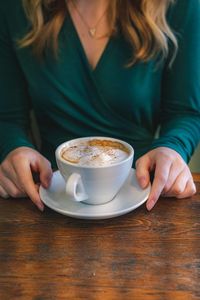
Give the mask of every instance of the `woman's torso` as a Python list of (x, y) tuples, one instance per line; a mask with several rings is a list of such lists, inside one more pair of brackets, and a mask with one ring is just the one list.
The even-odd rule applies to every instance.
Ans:
[(7, 20), (8, 31), (18, 63), (24, 75), (31, 105), (34, 110), (39, 126), (41, 135), (43, 152), (50, 156), (58, 144), (68, 139), (83, 136), (97, 135), (118, 137), (132, 144), (138, 151), (138, 157), (144, 151), (153, 138), (159, 122), (160, 100), (162, 73), (162, 66), (153, 61), (145, 63), (137, 63), (130, 67), (125, 67), (132, 55), (132, 49), (121, 35), (111, 37), (94, 70), (91, 69), (76, 30), (70, 17), (66, 19), (59, 37), (59, 58), (57, 62), (49, 51), (43, 60), (39, 61), (28, 48), (19, 49), (16, 44), (16, 38), (22, 37), (28, 28), (28, 23), (19, 1), (15, 0), (13, 9)]

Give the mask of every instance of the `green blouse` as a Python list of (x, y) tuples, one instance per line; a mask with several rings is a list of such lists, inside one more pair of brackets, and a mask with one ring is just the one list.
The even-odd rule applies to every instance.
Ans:
[[(70, 17), (66, 18), (59, 37), (59, 59), (55, 60), (49, 50), (42, 62), (36, 59), (29, 48), (19, 49), (15, 41), (24, 35), (29, 29), (29, 24), (25, 16), (20, 0), (2, 0), (0, 6), (0, 162), (12, 150), (20, 146), (35, 147), (29, 138), (28, 132), (30, 127), (29, 112), (31, 108), (34, 110), (40, 130), (42, 145), (40, 150), (55, 166), (54, 151), (59, 144), (69, 139), (85, 136), (109, 136), (122, 139), (132, 144), (135, 150), (135, 159), (152, 149), (161, 146), (169, 147), (177, 151), (188, 162), (200, 138), (200, 0), (178, 0), (168, 11), (168, 21), (178, 37), (179, 47), (178, 53), (172, 67), (168, 67), (169, 58), (159, 65), (155, 59), (145, 63), (138, 63), (129, 68), (125, 67), (132, 53), (131, 47), (120, 34), (110, 39), (95, 69), (91, 69), (77, 33)], [(155, 139), (155, 132), (160, 125), (160, 136)]]

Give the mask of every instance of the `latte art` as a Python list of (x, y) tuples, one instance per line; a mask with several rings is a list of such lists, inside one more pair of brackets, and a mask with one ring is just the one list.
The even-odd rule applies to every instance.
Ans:
[(62, 152), (61, 155), (63, 159), (71, 163), (76, 164), (82, 166), (106, 166), (118, 163), (125, 160), (129, 155), (129, 150), (121, 143), (109, 140), (97, 140), (93, 139), (85, 142), (80, 142), (71, 146), (65, 147)]

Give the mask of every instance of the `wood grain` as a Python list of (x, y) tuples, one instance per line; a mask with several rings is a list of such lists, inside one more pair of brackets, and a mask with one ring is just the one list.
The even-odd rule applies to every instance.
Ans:
[(0, 300), (22, 299), (26, 300), (83, 299), (96, 300), (101, 299), (172, 300), (200, 299), (200, 182), (200, 175), (196, 173), (195, 177), (197, 188), (197, 194), (189, 199), (178, 200), (174, 199), (160, 199), (154, 210), (150, 213), (146, 211), (145, 205), (124, 216), (107, 220), (95, 221), (77, 220), (60, 215), (46, 208), (44, 213), (40, 213), (28, 199), (0, 199)]

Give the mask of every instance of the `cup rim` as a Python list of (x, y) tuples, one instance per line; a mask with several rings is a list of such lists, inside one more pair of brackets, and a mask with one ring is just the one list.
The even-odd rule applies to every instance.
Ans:
[[(69, 165), (75, 167), (75, 168), (90, 169), (96, 169), (107, 168), (111, 167), (118, 166), (128, 161), (134, 157), (134, 150), (132, 146), (128, 143), (122, 140), (116, 138), (99, 136), (91, 136), (87, 137), (82, 137), (69, 140), (62, 143), (56, 148), (55, 152), (56, 160), (58, 160), (65, 164), (65, 165)], [(127, 158), (119, 162), (113, 163), (112, 165), (102, 166), (94, 166), (80, 165), (69, 162), (63, 159), (60, 154), (61, 150), (70, 142), (72, 142), (72, 143), (79, 140), (82, 141), (87, 140), (91, 140), (93, 139), (106, 140), (110, 140), (118, 142), (122, 144), (130, 150), (130, 153)]]

